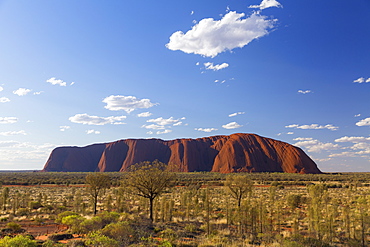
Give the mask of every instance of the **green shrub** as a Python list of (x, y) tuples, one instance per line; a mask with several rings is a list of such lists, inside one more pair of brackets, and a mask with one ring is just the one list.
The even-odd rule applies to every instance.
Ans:
[(125, 246), (129, 243), (134, 240), (135, 231), (134, 231), (128, 223), (129, 222), (118, 222), (116, 223), (112, 223), (104, 227), (100, 232), (104, 235), (110, 238), (114, 239), (118, 241)]
[(120, 217), (120, 214), (116, 212), (101, 212), (103, 213), (99, 213), (98, 215), (101, 219), (102, 221), (103, 227), (108, 224), (113, 223), (118, 221)]
[(62, 219), (62, 224), (63, 224), (67, 225), (72, 233), (82, 233), (82, 230), (80, 225), (84, 220), (84, 218), (82, 216), (78, 215), (70, 215), (63, 218)]
[(80, 226), (82, 234), (83, 233), (87, 233), (101, 229), (103, 226), (102, 219), (98, 216), (96, 216), (90, 219), (86, 219), (82, 222), (81, 222)]
[(13, 231), (17, 231), (21, 229), (21, 225), (18, 224), (14, 222), (10, 222), (6, 224), (6, 228), (12, 229)]
[(65, 211), (59, 214), (58, 215), (56, 221), (55, 219), (56, 223), (62, 223), (62, 219), (67, 216), (74, 215), (78, 215), (77, 213), (70, 211)]
[(119, 247), (120, 245), (118, 241), (114, 239), (108, 237), (98, 232), (92, 232), (87, 235), (87, 239), (85, 242), (86, 245), (90, 246), (103, 247), (107, 246), (112, 247)]
[(12, 238), (8, 236), (6, 236), (2, 239), (0, 239), (0, 246), (3, 247), (36, 247), (38, 246), (36, 241), (35, 240), (31, 240), (28, 236), (18, 235)]

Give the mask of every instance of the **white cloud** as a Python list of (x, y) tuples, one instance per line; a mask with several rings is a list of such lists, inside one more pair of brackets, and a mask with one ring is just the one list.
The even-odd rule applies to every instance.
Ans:
[(153, 103), (148, 99), (137, 99), (136, 97), (132, 96), (110, 95), (112, 96), (107, 97), (102, 101), (107, 104), (105, 108), (112, 111), (116, 111), (123, 110), (129, 113), (135, 110), (135, 109), (144, 108), (149, 108), (154, 106), (158, 104), (157, 103)]
[(1, 85), (0, 88), (0, 92), (3, 91), (3, 87)]
[(60, 131), (64, 131), (70, 129), (70, 126), (60, 126), (59, 129), (60, 127)]
[(66, 86), (67, 84), (67, 83), (60, 79), (55, 79), (57, 78), (53, 77), (45, 81), (52, 84), (53, 85)]
[(148, 117), (152, 115), (152, 113), (148, 112), (145, 112), (137, 114), (138, 117)]
[(242, 127), (244, 125), (239, 125), (239, 124), (235, 122), (231, 122), (225, 125), (222, 125), (223, 128), (228, 129), (234, 129)]
[(292, 140), (299, 141), (306, 141), (313, 140), (313, 138), (305, 138), (299, 137)]
[(356, 123), (357, 126), (370, 126), (370, 117), (368, 118), (363, 119)]
[(115, 116), (105, 117), (91, 116), (87, 114), (76, 114), (76, 115), (69, 118), (70, 121), (74, 123), (77, 123), (91, 125), (100, 125), (111, 124), (115, 124), (119, 123), (119, 124), (123, 123), (121, 121), (127, 117), (125, 116)]
[(6, 97), (0, 97), (0, 103), (3, 103), (10, 102), (10, 99)]
[(362, 114), (357, 114), (353, 117), (360, 117), (361, 115)]
[(98, 131), (91, 129), (92, 130), (87, 130), (86, 133), (89, 134), (100, 134), (100, 131)]
[(370, 78), (369, 78), (364, 82), (369, 83), (370, 82)]
[(172, 117), (165, 119), (161, 117), (154, 119), (150, 119), (145, 122), (152, 123), (154, 124), (144, 125), (143, 124), (142, 128), (160, 130), (165, 130), (163, 131), (158, 131), (157, 134), (160, 132), (160, 134), (169, 133), (164, 131), (171, 131), (165, 128), (166, 125), (178, 126), (183, 124), (183, 122), (181, 120), (187, 119), (184, 117), (177, 119), (175, 119)]
[(234, 10), (224, 15), (221, 20), (215, 20), (212, 18), (207, 18), (203, 19), (197, 24), (193, 26), (191, 30), (187, 31), (185, 34), (181, 31), (177, 31), (170, 36), (170, 40), (166, 47), (171, 50), (180, 50), (186, 53), (193, 53), (208, 57), (216, 57), (219, 53), (236, 48), (241, 48), (248, 44), (255, 39), (262, 37), (268, 34), (270, 29), (274, 27), (275, 20), (267, 19), (267, 17), (254, 13), (250, 16), (244, 19), (241, 19), (246, 15), (243, 13), (236, 13)]
[(293, 132), (287, 132), (288, 135), (293, 135), (295, 133)]
[(28, 167), (33, 164), (35, 166), (31, 169), (39, 169), (41, 164), (46, 161), (52, 150), (56, 145), (45, 143), (46, 144), (24, 142), (10, 141), (0, 142), (0, 164), (7, 165), (13, 169), (25, 169), (25, 167)]
[(214, 65), (213, 63), (209, 62), (205, 63), (204, 62), (205, 68), (205, 69), (210, 70), (218, 71), (219, 70), (229, 67), (229, 64), (227, 63), (218, 64)]
[(38, 91), (40, 92), (35, 92), (32, 94), (37, 95), (41, 95), (39, 94), (43, 93), (43, 91)]
[(228, 115), (229, 117), (233, 117), (239, 115), (245, 114), (245, 112), (235, 112), (237, 113), (233, 113)]
[(305, 94), (311, 93), (312, 91), (311, 90), (307, 90), (303, 91), (304, 90), (298, 90), (298, 93)]
[(0, 135), (2, 136), (6, 136), (21, 135), (27, 135), (27, 133), (23, 130), (19, 130), (21, 131), (14, 131), (0, 132)]
[(306, 148), (308, 152), (319, 152), (329, 150), (335, 150), (340, 148), (341, 147), (337, 144), (329, 143), (324, 143), (312, 138), (296, 138), (293, 140), (301, 140), (293, 145), (301, 147), (304, 148)]
[(191, 11), (190, 15), (193, 15), (194, 13), (194, 11)]
[(216, 131), (219, 129), (213, 128), (196, 128), (194, 129), (198, 131), (209, 132)]
[(13, 147), (19, 144), (19, 142), (15, 141), (0, 141), (0, 146), (1, 148), (6, 147), (6, 148)]
[(19, 96), (24, 96), (28, 94), (28, 93), (32, 91), (32, 90), (24, 88), (20, 88), (18, 89), (14, 91), (13, 90), (13, 94), (15, 94)]
[[(353, 81), (353, 83), (364, 83), (365, 82), (365, 78), (363, 77), (361, 77)], [(366, 82), (368, 82), (367, 79)]]
[(312, 129), (316, 130), (321, 129), (328, 129), (334, 131), (339, 129), (339, 127), (335, 126), (331, 125), (333, 124), (322, 125), (314, 124), (306, 125), (290, 124), (292, 125), (285, 126), (285, 128), (289, 128), (304, 129)]
[(359, 150), (363, 149), (368, 152), (370, 152), (370, 144), (365, 142), (362, 142), (354, 144), (351, 148), (353, 150)]
[(172, 132), (172, 130), (166, 129), (163, 131), (157, 131), (156, 134), (166, 134)]
[(179, 119), (175, 119), (172, 117), (171, 117), (167, 119), (165, 119), (161, 117), (154, 119), (150, 119), (146, 121), (148, 122), (155, 123), (155, 124), (163, 126), (166, 125), (174, 124), (173, 125), (176, 126), (175, 124), (179, 124), (177, 123), (181, 121), (180, 120), (186, 119), (184, 117)]
[(282, 7), (282, 5), (278, 2), (275, 0), (263, 0), (260, 5), (250, 5), (249, 8), (258, 8), (262, 10), (267, 8), (274, 7)]
[(164, 129), (166, 128), (162, 125), (151, 124), (149, 125), (143, 125), (142, 128), (151, 129)]
[(370, 137), (357, 137), (353, 136), (349, 137), (350, 136), (345, 136), (335, 140), (335, 142), (350, 142), (357, 143), (366, 141), (370, 141)]
[(0, 117), (0, 124), (10, 124), (15, 123), (19, 120), (15, 117)]

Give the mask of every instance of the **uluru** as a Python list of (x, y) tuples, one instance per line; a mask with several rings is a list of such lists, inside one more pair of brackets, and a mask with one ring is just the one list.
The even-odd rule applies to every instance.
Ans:
[(205, 171), (225, 173), (242, 172), (274, 172), (297, 173), (321, 173), (316, 164), (303, 150), (288, 143), (260, 136), (255, 134), (237, 133), (237, 134), (206, 137), (194, 139), (178, 139), (172, 140), (150, 139), (125, 139), (108, 143), (95, 144), (83, 147), (57, 147), (51, 153), (42, 171), (85, 172), (107, 172), (126, 171), (130, 166), (143, 161), (151, 161), (158, 160), (176, 168), (176, 171), (183, 172)]

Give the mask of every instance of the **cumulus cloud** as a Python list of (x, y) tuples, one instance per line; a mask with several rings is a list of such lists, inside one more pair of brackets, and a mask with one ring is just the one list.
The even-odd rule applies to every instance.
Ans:
[(156, 134), (166, 134), (172, 132), (172, 130), (166, 129), (162, 131), (157, 131)]
[(57, 78), (53, 77), (45, 81), (52, 84), (53, 85), (66, 86), (67, 84), (67, 83), (60, 79), (55, 79)]
[(59, 129), (60, 127), (60, 131), (64, 131), (70, 129), (70, 126), (60, 126)]
[(181, 31), (177, 31), (170, 36), (170, 40), (166, 47), (171, 50), (180, 50), (186, 53), (192, 53), (201, 55), (207, 57), (216, 57), (219, 53), (236, 48), (241, 48), (248, 44), (252, 41), (268, 34), (270, 29), (274, 27), (275, 20), (269, 19), (265, 16), (263, 16), (258, 13), (254, 13), (250, 16), (246, 18), (244, 13), (236, 13), (235, 11), (231, 11), (223, 16), (221, 20), (215, 20), (212, 18), (207, 18), (203, 19), (193, 26), (192, 29), (184, 33)]
[(18, 89), (14, 91), (13, 90), (13, 94), (15, 94), (19, 96), (24, 96), (31, 92), (32, 90), (24, 88), (20, 88)]
[(87, 114), (76, 114), (76, 115), (69, 118), (70, 121), (74, 123), (77, 123), (91, 125), (96, 125), (115, 124), (122, 124), (124, 123), (120, 122), (126, 118), (126, 116), (115, 116), (105, 117), (91, 116)]
[(0, 135), (2, 136), (6, 136), (21, 135), (27, 135), (27, 133), (23, 130), (19, 130), (21, 131), (14, 131), (0, 132)]
[(86, 133), (89, 134), (100, 134), (100, 131), (98, 131), (91, 129), (92, 130), (87, 130)]
[(137, 99), (136, 97), (132, 96), (112, 95), (108, 97), (107, 97), (102, 101), (107, 104), (105, 108), (112, 111), (116, 111), (123, 110), (129, 113), (135, 110), (135, 109), (144, 108), (149, 108), (154, 106), (158, 104), (157, 103), (153, 103), (148, 99)]
[(0, 103), (3, 103), (10, 102), (10, 99), (6, 97), (0, 97)]
[(205, 132), (209, 132), (216, 131), (219, 129), (213, 128), (195, 128), (195, 130)]
[(306, 141), (313, 140), (313, 138), (308, 138), (298, 137), (292, 140), (299, 141)]
[(228, 115), (229, 117), (233, 117), (239, 115), (245, 114), (245, 112), (235, 112), (237, 113), (233, 113)]
[(298, 93), (305, 94), (311, 93), (313, 91), (309, 90), (298, 90)]
[(210, 70), (218, 71), (219, 70), (229, 67), (229, 64), (227, 63), (218, 64), (214, 65), (213, 63), (209, 62), (205, 63), (204, 62), (205, 69)]
[(16, 146), (20, 143), (16, 141), (0, 141), (0, 147), (7, 147), (5, 148), (12, 147)]
[(148, 112), (145, 112), (137, 114), (138, 117), (148, 117), (152, 115), (152, 113)]
[(370, 126), (370, 117), (368, 118), (363, 119), (356, 123), (357, 126)]
[(322, 125), (316, 124), (304, 125), (293, 124), (285, 126), (285, 128), (289, 128), (304, 129), (311, 129), (315, 130), (322, 129), (328, 129), (334, 131), (339, 129), (339, 127), (335, 126), (331, 125), (333, 124)]
[(276, 7), (280, 8), (283, 6), (280, 3), (275, 0), (263, 0), (260, 5), (250, 5), (249, 8), (257, 8), (261, 10), (272, 7)]
[(15, 117), (0, 117), (0, 124), (10, 124), (15, 123), (19, 120)]
[[(153, 124), (143, 125), (142, 128), (157, 130), (163, 130), (155, 132), (158, 134), (164, 134), (172, 132), (172, 130), (166, 128), (170, 127), (168, 128), (172, 127), (167, 125), (178, 126), (182, 124), (182, 120), (187, 119), (184, 117), (178, 119), (174, 119), (173, 117), (166, 119), (162, 117), (161, 117), (154, 119), (150, 119), (145, 122), (151, 123)], [(151, 130), (150, 132), (146, 132), (149, 134), (153, 134), (153, 132)]]
[(178, 123), (185, 119), (185, 117), (179, 119), (175, 119), (172, 117), (171, 117), (167, 119), (165, 119), (161, 117), (154, 119), (150, 119), (146, 121), (149, 122), (154, 123), (161, 126), (167, 125), (171, 125), (169, 124), (175, 125), (173, 126), (180, 125)]
[(239, 124), (235, 122), (231, 122), (229, 123), (221, 126), (226, 129), (234, 129), (242, 127), (244, 125), (239, 125)]
[(367, 83), (370, 82), (370, 78), (367, 79), (363, 77), (361, 77), (353, 81), (353, 83), (361, 83), (359, 84), (363, 83)]
[(339, 138), (334, 141), (337, 142), (351, 142), (356, 143), (370, 141), (370, 137), (361, 137), (349, 136), (351, 137), (347, 136), (346, 136)]
[(3, 87), (1, 85), (0, 88), (0, 92), (3, 91)]
[(322, 151), (331, 150), (335, 150), (340, 148), (341, 147), (337, 144), (329, 143), (324, 143), (312, 138), (296, 138), (293, 140), (299, 140), (298, 142), (293, 145), (304, 148), (306, 148), (308, 152), (314, 152), (318, 153)]
[(355, 143), (351, 146), (346, 148), (346, 149), (350, 149), (350, 151), (340, 152), (342, 153), (336, 154), (331, 154), (330, 157), (360, 157), (369, 158), (370, 150), (370, 137), (356, 136), (345, 136), (335, 140), (335, 142), (341, 142), (339, 143), (348, 142)]
[(164, 129), (166, 128), (162, 125), (152, 124), (148, 125), (143, 125), (142, 128), (151, 129)]

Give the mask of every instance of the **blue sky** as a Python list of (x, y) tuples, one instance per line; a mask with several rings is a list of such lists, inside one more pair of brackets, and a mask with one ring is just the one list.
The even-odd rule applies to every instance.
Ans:
[(322, 171), (370, 171), (370, 16), (370, 2), (366, 0), (344, 1), (303, 0), (299, 1), (273, 0), (187, 1), (92, 1), (0, 0), (0, 170), (29, 169), (42, 169), (52, 149), (58, 146), (81, 146), (130, 138), (158, 138), (163, 139), (190, 138), (237, 133), (252, 133), (286, 142), (301, 147), (314, 160)]

